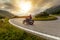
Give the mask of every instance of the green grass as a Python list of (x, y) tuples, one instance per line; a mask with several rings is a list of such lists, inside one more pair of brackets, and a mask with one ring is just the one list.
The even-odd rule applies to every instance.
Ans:
[(60, 14), (53, 14), (51, 15), (60, 16)]
[(39, 37), (35, 35), (28, 33), (12, 25), (7, 21), (10, 19), (7, 18), (2, 19), (4, 20), (0, 19), (0, 40), (47, 40), (45, 38)]
[(54, 16), (50, 16), (46, 17), (39, 17), (35, 18), (37, 17), (33, 18), (33, 20), (38, 21), (49, 21), (58, 19)]

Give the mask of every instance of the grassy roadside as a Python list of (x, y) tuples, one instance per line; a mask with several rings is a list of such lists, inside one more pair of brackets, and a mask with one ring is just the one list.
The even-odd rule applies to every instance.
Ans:
[(38, 21), (49, 21), (58, 19), (54, 16), (50, 16), (46, 17), (41, 17), (35, 18), (37, 17), (33, 18), (33, 20)]
[(36, 36), (32, 34), (26, 32), (18, 28), (17, 28), (9, 23), (8, 20), (10, 19), (6, 18), (2, 18), (4, 19), (0, 19), (0, 40), (46, 40), (46, 39)]
[(51, 15), (60, 16), (60, 14), (53, 14)]

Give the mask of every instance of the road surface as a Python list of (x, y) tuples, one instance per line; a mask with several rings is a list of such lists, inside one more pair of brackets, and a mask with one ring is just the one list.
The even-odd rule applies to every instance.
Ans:
[[(46, 36), (50, 37), (55, 38), (60, 40), (60, 17), (58, 17), (58, 20), (48, 21), (35, 21), (34, 25), (26, 25), (21, 22), (25, 19), (18, 18), (10, 19), (9, 21), (10, 23), (19, 27), (23, 29), (28, 30), (34, 32), (38, 34), (41, 33), (39, 34), (44, 33), (42, 35), (48, 34)], [(51, 35), (52, 36), (50, 36), (50, 35)]]

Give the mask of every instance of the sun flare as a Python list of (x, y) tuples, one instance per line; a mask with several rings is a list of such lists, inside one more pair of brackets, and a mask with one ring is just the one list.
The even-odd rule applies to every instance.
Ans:
[(21, 1), (20, 4), (20, 11), (24, 13), (30, 12), (28, 11), (31, 9), (32, 5), (30, 1)]

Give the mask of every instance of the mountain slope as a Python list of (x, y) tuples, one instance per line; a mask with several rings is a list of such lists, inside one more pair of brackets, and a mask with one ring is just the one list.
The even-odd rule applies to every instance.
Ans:
[(51, 13), (55, 13), (59, 14), (60, 12), (60, 4), (59, 6), (55, 6), (50, 8), (45, 11), (50, 14)]
[(10, 18), (14, 17), (14, 15), (13, 14), (9, 12), (4, 10), (0, 10), (0, 15), (5, 17)]

